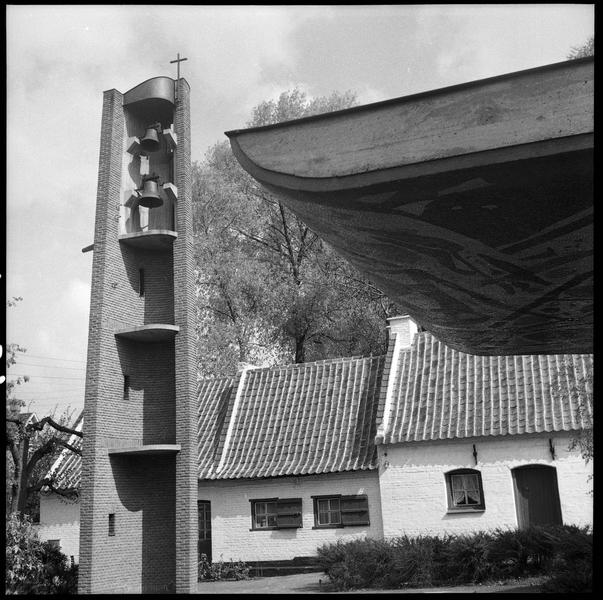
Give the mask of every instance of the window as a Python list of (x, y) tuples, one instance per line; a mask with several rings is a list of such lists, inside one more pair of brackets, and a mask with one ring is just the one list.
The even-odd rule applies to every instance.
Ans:
[(211, 540), (211, 507), (210, 502), (206, 501), (198, 501), (198, 516), (199, 522), (198, 526), (199, 536), (199, 540), (203, 541), (207, 540)]
[(448, 511), (459, 511), (485, 510), (484, 499), (480, 472), (475, 470), (465, 469), (460, 469), (446, 474), (446, 478), (448, 497)]
[(341, 524), (340, 497), (335, 498), (324, 498), (316, 499), (316, 507), (315, 511), (317, 519), (317, 525), (322, 526), (332, 526)]
[(108, 535), (111, 536), (115, 536), (115, 514), (113, 513), (108, 515)]
[(140, 268), (142, 269), (139, 269), (139, 296), (142, 297), (144, 296), (144, 282), (145, 284), (144, 277), (144, 269)]
[(251, 501), (252, 516), (252, 530), (267, 529), (298, 528), (302, 527), (302, 498), (289, 498), (285, 499), (273, 498), (274, 499), (254, 500)]
[(60, 539), (50, 539), (48, 540), (47, 541), (48, 545), (53, 548), (59, 549), (61, 548)]
[(124, 401), (125, 401), (129, 400), (130, 380), (130, 376), (125, 374), (124, 373), (123, 380), (123, 397)]
[(328, 528), (337, 527), (370, 525), (367, 495), (332, 495), (330, 496), (319, 496), (313, 497), (314, 503), (315, 528)]
[(253, 516), (253, 528), (258, 529), (276, 528), (277, 521), (276, 506), (276, 501), (256, 501), (252, 504)]

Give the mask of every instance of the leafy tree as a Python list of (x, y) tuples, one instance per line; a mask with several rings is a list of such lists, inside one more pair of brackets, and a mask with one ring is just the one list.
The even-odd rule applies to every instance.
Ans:
[[(593, 460), (594, 450), (593, 425), (594, 425), (593, 382), (594, 374), (592, 368), (579, 368), (580, 364), (568, 358), (561, 365), (556, 375), (552, 391), (563, 403), (576, 405), (581, 422), (581, 426), (570, 439), (569, 450), (578, 450), (587, 464)], [(588, 479), (592, 481), (592, 474)]]
[[(38, 508), (38, 493), (44, 486), (62, 495), (71, 494), (61, 490), (54, 478), (45, 476), (52, 464), (64, 447), (81, 456), (81, 450), (68, 442), (71, 436), (82, 437), (82, 433), (70, 426), (72, 414), (69, 408), (56, 419), (54, 412), (36, 422), (26, 422), (20, 412), (25, 403), (19, 400), (15, 394), (17, 386), (25, 384), (29, 378), (25, 376), (7, 380), (6, 415), (6, 483), (7, 495), (6, 510), (7, 514), (18, 512), (35, 512)], [(26, 349), (16, 344), (7, 344), (7, 369), (16, 364), (19, 354), (25, 353)], [(22, 298), (15, 298), (7, 303), (9, 307), (15, 306)]]
[(590, 36), (584, 44), (576, 47), (572, 47), (570, 52), (567, 56), (567, 59), (575, 59), (582, 58), (590, 56), (594, 56), (594, 36)]
[[(226, 141), (210, 147), (202, 163), (193, 165), (193, 202), (197, 266), (198, 330), (202, 373), (218, 375), (233, 373), (240, 362), (267, 365), (309, 361), (344, 355), (380, 353), (385, 350), (384, 320), (395, 312), (395, 307), (389, 299), (335, 252), (278, 200), (241, 168)], [(327, 97), (308, 99), (304, 92), (295, 89), (284, 93), (276, 100), (261, 102), (253, 111), (248, 127), (264, 125), (350, 107), (357, 102), (353, 93), (334, 93)]]

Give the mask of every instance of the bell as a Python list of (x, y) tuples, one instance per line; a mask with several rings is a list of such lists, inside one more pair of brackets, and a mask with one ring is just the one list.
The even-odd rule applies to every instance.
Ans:
[(159, 194), (159, 188), (157, 182), (153, 180), (146, 180), (144, 183), (143, 190), (141, 196), (139, 200), (139, 205), (145, 207), (150, 208), (154, 208), (162, 205), (163, 201)]
[(140, 141), (140, 145), (143, 150), (149, 152), (154, 152), (160, 149), (160, 145), (159, 138), (157, 130), (152, 127), (146, 129), (146, 132), (144, 136)]

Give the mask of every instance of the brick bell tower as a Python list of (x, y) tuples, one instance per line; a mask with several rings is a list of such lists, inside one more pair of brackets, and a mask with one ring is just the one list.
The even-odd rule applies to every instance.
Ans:
[(168, 77), (152, 77), (123, 94), (114, 89), (104, 92), (94, 240), (93, 249), (92, 282), (85, 399), (80, 542), (79, 593), (141, 593), (164, 592), (197, 593), (197, 443), (195, 390), (196, 372), (194, 329), (189, 84), (178, 76), (176, 81)]

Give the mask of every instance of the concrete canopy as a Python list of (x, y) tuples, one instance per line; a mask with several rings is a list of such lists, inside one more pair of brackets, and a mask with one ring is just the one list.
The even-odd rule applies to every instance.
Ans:
[(412, 318), (446, 344), (462, 352), (481, 355), (592, 353), (593, 286), (593, 153), (594, 59), (589, 58), (564, 62), (382, 102), (264, 127), (227, 132), (236, 158), (247, 171), (410, 314)]

